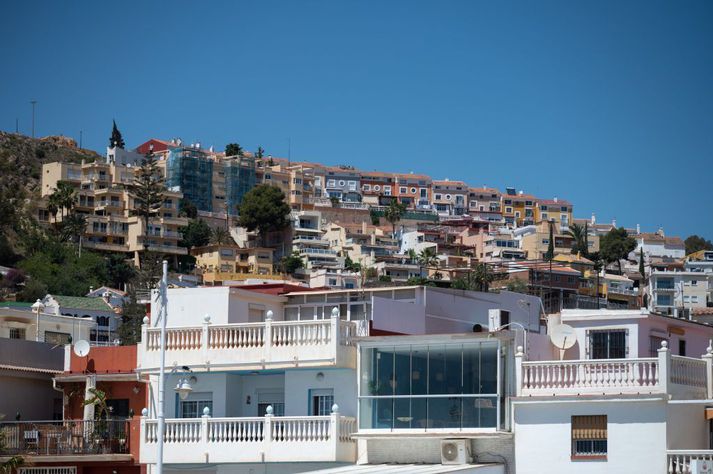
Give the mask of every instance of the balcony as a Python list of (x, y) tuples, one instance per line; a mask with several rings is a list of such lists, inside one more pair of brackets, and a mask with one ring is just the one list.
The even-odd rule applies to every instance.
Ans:
[(13, 455), (30, 456), (33, 461), (47, 461), (63, 457), (59, 461), (80, 456), (86, 460), (92, 460), (86, 456), (99, 456), (96, 460), (119, 461), (131, 461), (132, 457), (129, 450), (129, 420), (102, 420), (96, 421), (74, 420), (59, 421), (42, 421), (8, 422), (0, 423), (0, 432), (4, 434), (6, 446), (3, 455)]
[(642, 394), (667, 394), (680, 399), (705, 399), (711, 397), (713, 390), (713, 354), (709, 353), (699, 359), (680, 356), (672, 356), (664, 342), (658, 352), (658, 358), (573, 360), (520, 362), (522, 353), (516, 354), (516, 361), (520, 367), (516, 367), (518, 396), (559, 396)]
[(118, 252), (128, 252), (129, 248), (127, 244), (119, 244), (100, 242), (94, 242), (90, 240), (86, 240), (82, 242), (82, 246), (89, 249)]
[(302, 255), (304, 254), (309, 255), (330, 256), (335, 257), (337, 256), (337, 252), (333, 250), (329, 249), (323, 249), (311, 248), (302, 248), (298, 249), (299, 254)]
[(691, 460), (709, 461), (713, 461), (713, 450), (667, 450), (667, 456), (666, 473), (671, 474), (689, 474), (695, 472), (691, 470)]
[[(221, 370), (258, 370), (303, 367), (339, 367), (356, 368), (356, 350), (350, 339), (356, 334), (355, 324), (333, 317), (325, 320), (301, 321), (283, 321), (275, 322), (268, 319), (263, 323), (247, 323), (216, 325), (207, 322), (200, 326), (168, 328), (166, 332), (166, 354), (168, 362), (178, 361), (182, 365), (188, 365), (196, 371)], [(141, 371), (158, 371), (160, 355), (160, 329), (143, 325), (141, 344), (139, 344)]]
[[(356, 443), (350, 436), (356, 429), (356, 419), (349, 417), (344, 417), (333, 411), (330, 416), (279, 417), (270, 415), (248, 418), (212, 418), (206, 415), (198, 419), (169, 419), (165, 420), (164, 445), (164, 462), (168, 464), (197, 463), (262, 463), (285, 462), (356, 462)], [(141, 445), (140, 456), (142, 463), (155, 463), (158, 437), (157, 420), (141, 418)]]

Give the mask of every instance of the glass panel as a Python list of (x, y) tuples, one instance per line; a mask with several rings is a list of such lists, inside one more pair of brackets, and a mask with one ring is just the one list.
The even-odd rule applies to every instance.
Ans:
[[(428, 392), (428, 346), (412, 346), (411, 351), (411, 394), (418, 395), (426, 395)], [(425, 407), (424, 410), (424, 414), (423, 418), (425, 418)]]
[(375, 378), (375, 365), (373, 360), (375, 351), (375, 349), (369, 348), (363, 348), (361, 351), (361, 370), (360, 395), (363, 396), (376, 395), (375, 386), (376, 383)]
[(480, 384), (481, 388), (480, 393), (492, 394), (497, 393), (497, 381), (498, 377), (497, 368), (498, 350), (497, 343), (491, 344), (481, 344)]
[(394, 428), (401, 428), (403, 429), (412, 428), (413, 417), (411, 413), (411, 400), (407, 398), (400, 398), (394, 400)]
[(428, 399), (428, 428), (438, 429), (449, 428), (459, 428), (461, 421), (461, 401), (460, 397), (450, 397), (446, 398), (432, 398)]
[(463, 428), (496, 427), (497, 419), (497, 397), (490, 397), (486, 398), (463, 398)]
[(463, 352), (463, 393), (470, 394), (475, 394), (480, 393), (480, 345), (473, 346), (469, 345), (464, 347)]
[(429, 381), (428, 394), (441, 394), (445, 393), (445, 345), (431, 345), (429, 348)]
[(394, 370), (394, 393), (397, 395), (410, 395), (411, 364), (410, 357), (410, 346), (399, 348), (398, 346), (394, 351), (394, 357), (395, 361)]
[(394, 358), (392, 348), (388, 348), (386, 349), (376, 349), (375, 354), (376, 358), (375, 362), (376, 368), (376, 376), (370, 388), (370, 392), (372, 392), (376, 395), (392, 395), (395, 382), (394, 377), (393, 369)]

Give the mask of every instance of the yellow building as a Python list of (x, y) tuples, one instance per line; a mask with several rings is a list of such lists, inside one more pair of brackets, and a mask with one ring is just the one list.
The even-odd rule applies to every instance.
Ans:
[(566, 230), (573, 221), (573, 207), (571, 203), (565, 200), (555, 198), (550, 200), (539, 200), (534, 210), (535, 222), (554, 220), (561, 230)]
[(513, 188), (508, 188), (507, 192), (501, 196), (502, 203), (501, 207), (505, 223), (517, 227), (528, 225), (532, 225), (536, 222), (535, 215), (538, 202), (537, 198), (529, 194), (525, 194), (521, 191), (516, 194)]
[(93, 250), (136, 254), (144, 249), (144, 239), (148, 239), (149, 250), (175, 256), (187, 254), (187, 249), (177, 246), (180, 239), (179, 228), (187, 225), (188, 219), (178, 216), (181, 193), (165, 190), (163, 205), (150, 220), (147, 234), (143, 219), (132, 214), (132, 210), (136, 208), (135, 197), (126, 187), (133, 182), (137, 167), (117, 164), (113, 162), (96, 162), (79, 164), (54, 162), (42, 165), (41, 194), (43, 201), (38, 210), (38, 217), (41, 222), (52, 222), (63, 219), (61, 213), (56, 215), (51, 213), (48, 204), (48, 198), (56, 189), (59, 181), (67, 182), (77, 190), (74, 212), (85, 216), (87, 224), (83, 237), (82, 246)]
[(215, 244), (192, 249), (191, 253), (196, 259), (196, 266), (202, 270), (204, 283), (209, 284), (219, 284), (224, 281), (232, 280), (259, 279), (281, 279), (281, 275), (275, 275), (273, 271), (273, 249), (256, 247), (248, 248), (242, 248), (234, 245), (222, 244)]
[[(544, 221), (536, 223), (535, 232), (524, 234), (521, 238), (521, 248), (527, 252), (527, 259), (532, 260), (543, 260), (549, 248), (549, 243), (550, 223)], [(553, 224), (554, 252), (555, 255), (571, 255), (573, 246), (575, 242), (573, 237), (566, 234), (557, 224)], [(599, 237), (591, 235), (588, 236), (589, 242), (589, 252), (599, 251)]]

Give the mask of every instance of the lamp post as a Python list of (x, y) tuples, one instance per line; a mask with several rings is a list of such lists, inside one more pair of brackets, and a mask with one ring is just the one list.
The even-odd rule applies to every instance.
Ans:
[(160, 308), (161, 308), (159, 316), (161, 325), (160, 334), (160, 364), (159, 368), (158, 393), (157, 435), (158, 439), (157, 454), (157, 463), (156, 474), (162, 474), (163, 464), (163, 451), (165, 423), (164, 407), (165, 389), (165, 365), (166, 349), (165, 345), (166, 339), (167, 297), (167, 276), (168, 272), (166, 259), (162, 263), (162, 277), (159, 294), (161, 303)]
[(524, 351), (526, 355), (527, 353), (527, 330), (524, 325), (518, 322), (511, 322), (509, 323), (501, 326), (497, 328), (498, 331), (506, 328), (512, 325), (519, 327), (523, 332), (523, 341)]
[(45, 306), (40, 299), (37, 299), (35, 303), (30, 307), (35, 311), (36, 315), (36, 341), (40, 342), (40, 313), (45, 310)]

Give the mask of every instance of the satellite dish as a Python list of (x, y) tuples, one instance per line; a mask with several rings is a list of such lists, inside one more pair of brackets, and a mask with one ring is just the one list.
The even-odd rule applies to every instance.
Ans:
[(577, 340), (574, 328), (565, 324), (560, 324), (552, 326), (549, 336), (553, 345), (563, 351), (574, 346)]
[(78, 340), (74, 345), (73, 350), (75, 354), (79, 357), (84, 357), (88, 355), (90, 351), (90, 345), (88, 341), (84, 340)]

